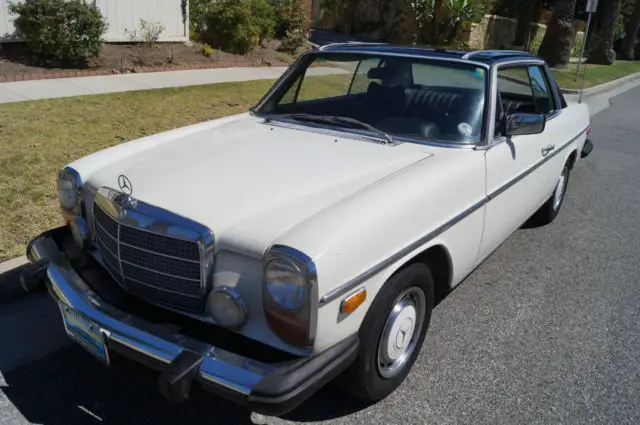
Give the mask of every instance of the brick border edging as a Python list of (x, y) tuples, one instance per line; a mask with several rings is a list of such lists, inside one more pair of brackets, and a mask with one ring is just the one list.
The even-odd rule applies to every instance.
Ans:
[(118, 69), (108, 70), (89, 70), (67, 71), (44, 73), (20, 74), (5, 76), (0, 76), (0, 83), (5, 82), (28, 81), (34, 80), (67, 78), (93, 76), (114, 75), (123, 75), (139, 73), (146, 73), (187, 70), (206, 69), (257, 67), (270, 68), (276, 66), (288, 66), (288, 64), (266, 65), (259, 65), (247, 63), (242, 63), (220, 62), (222, 63), (205, 64), (185, 65), (154, 67), (138, 67), (128, 68), (129, 72), (120, 73)]

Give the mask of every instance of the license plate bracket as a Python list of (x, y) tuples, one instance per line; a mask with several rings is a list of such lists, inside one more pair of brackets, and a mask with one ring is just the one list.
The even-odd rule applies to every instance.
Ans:
[(107, 366), (110, 364), (109, 353), (104, 332), (100, 327), (71, 308), (65, 305), (60, 305), (64, 326), (66, 331), (70, 338), (76, 342)]

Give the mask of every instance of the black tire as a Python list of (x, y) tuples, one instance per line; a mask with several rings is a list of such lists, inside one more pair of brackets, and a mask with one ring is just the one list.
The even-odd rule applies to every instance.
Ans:
[[(359, 332), (360, 343), (357, 358), (347, 371), (341, 376), (340, 383), (350, 394), (367, 403), (373, 403), (385, 398), (395, 390), (404, 380), (410, 371), (419, 353), (428, 329), (433, 306), (434, 292), (434, 287), (431, 273), (428, 267), (423, 264), (412, 264), (393, 275), (385, 284), (378, 294), (365, 317)], [(416, 313), (415, 324), (419, 323), (419, 317), (422, 316), (422, 324), (417, 333), (412, 326), (411, 344), (415, 344), (413, 349), (392, 377), (384, 377), (379, 368), (378, 348), (392, 310), (403, 294), (414, 295), (421, 300), (419, 294), (420, 290), (424, 295), (424, 307), (421, 315)], [(421, 308), (415, 308), (416, 312)]]
[[(558, 180), (556, 187), (552, 195), (545, 203), (530, 219), (530, 223), (537, 226), (543, 226), (552, 223), (558, 215), (563, 205), (569, 181), (570, 173), (569, 165), (565, 165), (561, 175)], [(562, 191), (559, 195), (559, 202), (557, 202), (556, 195), (558, 192), (563, 177), (564, 179)]]

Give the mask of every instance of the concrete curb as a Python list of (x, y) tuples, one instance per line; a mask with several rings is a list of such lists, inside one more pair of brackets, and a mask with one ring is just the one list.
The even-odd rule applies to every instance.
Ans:
[[(640, 78), (640, 73), (636, 73), (616, 80), (593, 87), (583, 90), (583, 97), (589, 97), (597, 95), (616, 88), (639, 78)], [(561, 89), (562, 93), (566, 95), (579, 95), (581, 90), (570, 89)]]
[(24, 266), (28, 263), (28, 259), (24, 256), (23, 256), (0, 264), (0, 304), (10, 301), (26, 294), (21, 285), (19, 277)]

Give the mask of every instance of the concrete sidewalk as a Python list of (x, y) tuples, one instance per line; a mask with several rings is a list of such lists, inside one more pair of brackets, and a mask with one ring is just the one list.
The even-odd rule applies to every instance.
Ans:
[(0, 103), (6, 103), (42, 99), (88, 95), (174, 87), (178, 87), (208, 84), (279, 78), (287, 67), (262, 67), (250, 68), (243, 68), (227, 68), (128, 74), (51, 79), (0, 83)]

